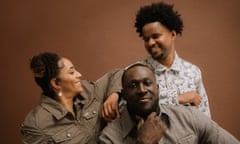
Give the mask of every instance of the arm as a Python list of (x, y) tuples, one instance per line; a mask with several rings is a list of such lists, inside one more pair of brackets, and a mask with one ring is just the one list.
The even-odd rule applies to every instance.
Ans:
[(107, 122), (111, 122), (113, 119), (121, 117), (120, 116), (118, 106), (118, 101), (119, 97), (118, 93), (114, 93), (110, 94), (103, 104), (102, 112), (102, 116)]
[(107, 73), (96, 81), (95, 83), (94, 81), (95, 87), (95, 91), (99, 93), (99, 97), (100, 96), (104, 98), (104, 101), (107, 97), (108, 96), (114, 93), (122, 92), (121, 91), (122, 88), (121, 83), (121, 78), (123, 71), (123, 69), (115, 69)]
[(179, 104), (186, 104), (190, 103), (190, 104), (195, 106), (200, 104), (202, 100), (202, 98), (196, 91), (192, 90), (193, 91), (186, 92), (178, 95)]
[(121, 92), (122, 87), (121, 84), (121, 76), (122, 78), (123, 69), (115, 69), (106, 74), (101, 78), (96, 81), (96, 85), (97, 85), (99, 90), (97, 91), (102, 91), (102, 94), (100, 94), (104, 97), (104, 101), (105, 101), (103, 104), (102, 115), (104, 119), (108, 122), (116, 118), (119, 118), (120, 116), (118, 109), (119, 94), (117, 93)]
[(23, 124), (21, 127), (21, 131), (22, 141), (24, 144), (46, 144), (48, 143), (47, 138), (39, 129), (33, 126), (28, 126)]
[(196, 78), (194, 80), (194, 84), (196, 88), (194, 90), (183, 93), (178, 95), (178, 99), (180, 104), (190, 104), (197, 107), (200, 111), (204, 113), (208, 116), (211, 117), (209, 105), (208, 99), (204, 86), (202, 79), (202, 75), (200, 69), (196, 67)]
[(202, 97), (202, 101), (198, 107), (198, 109), (211, 118), (211, 116), (209, 104), (208, 98), (205, 90), (201, 74), (200, 72), (200, 79), (198, 80), (196, 86), (197, 84), (197, 93), (200, 93), (198, 94)]

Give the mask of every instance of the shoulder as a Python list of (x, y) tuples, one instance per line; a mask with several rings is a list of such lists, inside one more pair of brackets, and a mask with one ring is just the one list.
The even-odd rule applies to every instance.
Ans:
[(187, 106), (179, 105), (175, 106), (162, 104), (160, 106), (161, 111), (167, 114), (168, 114), (171, 119), (180, 120), (181, 118), (181, 120), (185, 119), (186, 121), (190, 121), (194, 120), (192, 118), (198, 115), (199, 117), (199, 115), (203, 115), (202, 112), (201, 112), (195, 107), (191, 106)]
[(123, 140), (122, 141), (123, 135), (122, 137), (123, 132), (121, 127), (121, 123), (120, 119), (117, 119), (107, 125), (101, 132), (99, 138), (100, 143), (108, 144), (116, 142), (122, 142)]
[(201, 73), (201, 72), (200, 68), (196, 65), (186, 60), (179, 57), (178, 60), (179, 58), (179, 62), (183, 68), (189, 71), (189, 70), (193, 72)]
[(37, 106), (30, 111), (25, 118), (23, 122), (23, 126), (29, 127), (40, 128), (40, 129), (45, 125), (48, 120), (49, 119), (51, 118), (52, 120), (52, 116), (51, 113), (50, 113), (40, 105)]
[(100, 138), (100, 141), (108, 143), (109, 141), (119, 143), (120, 141), (120, 143), (124, 141), (124, 139), (132, 129), (133, 128), (133, 124), (128, 112), (126, 108), (126, 106), (123, 110), (119, 119), (115, 119), (114, 121), (110, 123), (103, 129), (99, 138)]
[(117, 119), (114, 120), (105, 127), (103, 131), (109, 133), (111, 132), (109, 131), (113, 131), (113, 133), (120, 133), (124, 130), (126, 122), (131, 121), (130, 116), (129, 118), (129, 114), (125, 106), (121, 113), (121, 117)]

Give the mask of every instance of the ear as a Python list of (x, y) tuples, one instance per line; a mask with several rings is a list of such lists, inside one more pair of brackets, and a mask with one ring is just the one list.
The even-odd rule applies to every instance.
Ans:
[(56, 78), (52, 78), (50, 81), (51, 88), (52, 87), (55, 89), (60, 89), (59, 83), (58, 82)]
[(175, 30), (172, 30), (171, 33), (173, 41), (174, 40), (176, 39), (177, 34)]

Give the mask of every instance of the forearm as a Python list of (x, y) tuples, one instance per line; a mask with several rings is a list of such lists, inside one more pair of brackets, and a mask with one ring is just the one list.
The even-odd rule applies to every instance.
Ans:
[(92, 82), (92, 84), (94, 87), (94, 89), (98, 96), (103, 97), (105, 99), (111, 94), (115, 92), (117, 92), (115, 93), (121, 92), (122, 87), (121, 86), (121, 81), (122, 69), (115, 69), (107, 73), (96, 81), (94, 82)]
[(120, 93), (122, 89), (122, 85), (121, 80), (124, 69), (117, 69), (115, 70), (114, 70), (109, 80), (108, 88), (107, 93), (107, 95), (109, 95), (113, 93)]
[(191, 103), (191, 99), (187, 96), (184, 94), (186, 93), (182, 94), (179, 94), (178, 97), (178, 103), (181, 104), (190, 104)]

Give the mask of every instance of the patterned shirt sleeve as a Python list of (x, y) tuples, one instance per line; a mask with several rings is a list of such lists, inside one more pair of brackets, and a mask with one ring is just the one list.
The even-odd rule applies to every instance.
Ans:
[(198, 109), (208, 116), (211, 117), (210, 109), (209, 104), (208, 98), (205, 90), (203, 82), (202, 77), (201, 71), (199, 69), (200, 74), (199, 72), (199, 78), (196, 82), (197, 89), (196, 87), (197, 92), (201, 97), (202, 95), (202, 101), (200, 105), (199, 104)]

